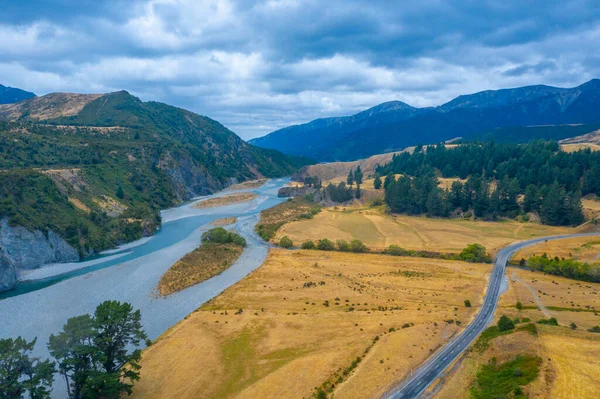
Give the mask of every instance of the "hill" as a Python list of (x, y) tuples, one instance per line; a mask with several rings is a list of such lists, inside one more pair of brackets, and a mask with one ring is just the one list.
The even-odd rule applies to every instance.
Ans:
[(27, 99), (35, 97), (34, 93), (29, 92), (16, 88), (4, 86), (0, 84), (0, 104), (8, 104), (18, 102)]
[(388, 102), (349, 117), (318, 119), (307, 124), (291, 126), (249, 141), (256, 146), (276, 149), (288, 154), (309, 156), (321, 161), (344, 161), (365, 158), (374, 154), (396, 151), (412, 145), (445, 141), (456, 137), (493, 139), (515, 142), (525, 142), (535, 138), (563, 139), (584, 134), (598, 129), (600, 122), (600, 79), (595, 79), (574, 88), (560, 88), (540, 85), (494, 91), (490, 90), (468, 95), (462, 95), (439, 107), (415, 108), (401, 102)]
[[(0, 219), (0, 268), (36, 267), (43, 263), (72, 258), (70, 248), (83, 256), (153, 233), (160, 224), (159, 210), (175, 205), (194, 196), (209, 194), (235, 183), (251, 179), (289, 175), (308, 162), (304, 159), (290, 157), (273, 150), (261, 149), (248, 144), (218, 122), (182, 109), (155, 102), (144, 102), (124, 91), (100, 95), (87, 95), (55, 93), (14, 104), (0, 106), (0, 115), (6, 120), (0, 123)], [(48, 254), (40, 254), (36, 251), (26, 260), (10, 255), (18, 252), (29, 253), (27, 248), (41, 245), (48, 240), (48, 231), (61, 245), (50, 245)]]

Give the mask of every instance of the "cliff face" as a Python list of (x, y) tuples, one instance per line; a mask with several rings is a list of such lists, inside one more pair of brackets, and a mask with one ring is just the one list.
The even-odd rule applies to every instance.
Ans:
[(80, 258), (78, 252), (56, 233), (51, 230), (46, 234), (39, 230), (30, 231), (20, 226), (10, 226), (6, 218), (0, 222), (0, 290), (4, 290), (12, 288), (17, 283), (17, 271), (20, 269), (32, 269), (50, 263), (76, 261)]

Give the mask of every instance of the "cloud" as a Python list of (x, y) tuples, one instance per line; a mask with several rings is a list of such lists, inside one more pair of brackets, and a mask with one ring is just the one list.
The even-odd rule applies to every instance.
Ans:
[(245, 138), (266, 134), (275, 129), (321, 117), (351, 114), (388, 100), (401, 100), (415, 106), (438, 105), (458, 95), (481, 90), (535, 84), (573, 86), (600, 75), (600, 61), (596, 48), (600, 38), (600, 9), (593, 0), (553, 1), (532, 0), (525, 6), (516, 0), (448, 2), (440, 0), (422, 0), (417, 3), (376, 0), (269, 0), (259, 1), (227, 0), (114, 0), (109, 2), (52, 0), (33, 2), (9, 2), (0, 16), (0, 83), (44, 94), (53, 91), (102, 92), (126, 89), (146, 100), (159, 100), (215, 118)]

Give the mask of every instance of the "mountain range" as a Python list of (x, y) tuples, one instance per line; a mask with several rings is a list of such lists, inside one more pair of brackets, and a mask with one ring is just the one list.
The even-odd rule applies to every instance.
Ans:
[(35, 93), (25, 91), (20, 89), (4, 86), (0, 84), (0, 104), (6, 104), (18, 102), (27, 99), (35, 97)]
[(307, 159), (285, 155), (275, 150), (258, 148), (249, 144), (216, 121), (183, 109), (156, 102), (144, 102), (125, 91), (104, 94), (54, 93), (0, 106), (0, 291), (16, 284), (16, 269), (37, 267), (45, 263), (73, 260), (152, 233), (161, 225), (160, 210), (178, 204), (195, 196), (213, 193), (234, 183), (250, 179), (286, 176), (308, 163)]
[(540, 85), (498, 90), (489, 90), (467, 95), (462, 95), (440, 106), (434, 107), (416, 108), (399, 101), (386, 102), (352, 116), (317, 119), (309, 123), (287, 127), (249, 141), (254, 145), (278, 150), (288, 154), (308, 156), (321, 161), (345, 161), (365, 158), (375, 154), (399, 150), (412, 145), (441, 142), (457, 138), (474, 139), (491, 139), (502, 141), (525, 142), (533, 138), (562, 139), (587, 133), (600, 128), (600, 79), (595, 79), (574, 88), (562, 88)]

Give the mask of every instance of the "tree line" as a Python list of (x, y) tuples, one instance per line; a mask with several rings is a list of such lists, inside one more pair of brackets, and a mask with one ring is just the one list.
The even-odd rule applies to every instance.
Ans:
[[(470, 143), (451, 148), (441, 144), (425, 148), (417, 147), (414, 152), (395, 155), (390, 163), (377, 168), (377, 174), (385, 177), (383, 184), (386, 202), (393, 212), (447, 217), (457, 210), (464, 212), (472, 211), (477, 218), (492, 219), (500, 217), (514, 218), (520, 214), (534, 211), (539, 213), (542, 223), (552, 225), (575, 225), (583, 222), (581, 195), (597, 192), (600, 188), (600, 154), (586, 149), (571, 153), (562, 152), (556, 142), (535, 141), (527, 144)], [(455, 181), (449, 189), (440, 189), (436, 176), (441, 172), (442, 177), (465, 178), (465, 182)], [(393, 174), (403, 174), (397, 180)]]

